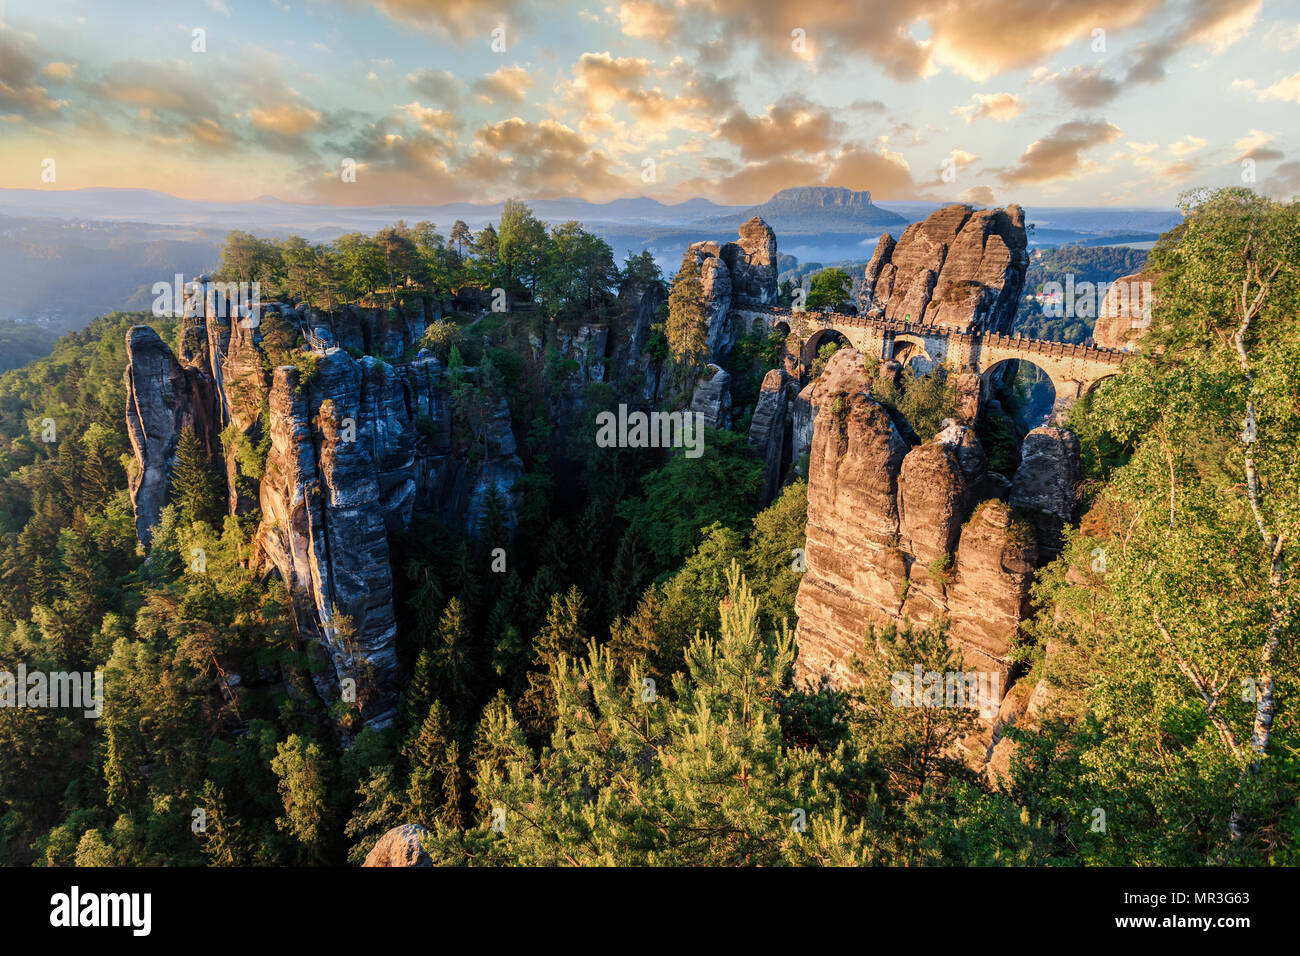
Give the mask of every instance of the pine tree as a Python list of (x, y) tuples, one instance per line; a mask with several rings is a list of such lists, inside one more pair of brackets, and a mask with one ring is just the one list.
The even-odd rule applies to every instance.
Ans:
[(447, 605), (439, 622), (436, 647), (434, 653), (438, 697), (451, 702), (458, 719), (465, 719), (468, 715), (467, 707), (473, 694), (473, 678), (475, 670), (470, 642), (469, 623), (462, 604), (459, 598), (453, 598)]
[(211, 461), (192, 427), (187, 425), (179, 437), (171, 479), (171, 500), (177, 504), (183, 521), (187, 525), (200, 521), (215, 523), (220, 512), (220, 485)]
[[(411, 818), (432, 831), (439, 822), (452, 826), (459, 826), (461, 810), (459, 802), (462, 788), (458, 763), (458, 747), (452, 736), (447, 710), (440, 701), (434, 701), (414, 737), (408, 741), (406, 752), (411, 768), (407, 791), (407, 802)], [(449, 803), (449, 795), (455, 795), (456, 803)]]
[(670, 350), (673, 356), (683, 367), (687, 373), (695, 372), (702, 366), (708, 350), (707, 343), (708, 328), (700, 264), (693, 253), (688, 251), (683, 258), (669, 297), (669, 312), (666, 324), (666, 333)]

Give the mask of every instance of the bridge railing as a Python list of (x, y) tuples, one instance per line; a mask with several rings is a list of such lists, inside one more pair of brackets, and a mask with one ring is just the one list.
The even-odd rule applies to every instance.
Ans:
[(929, 323), (919, 323), (861, 315), (856, 316), (807, 310), (799, 312), (778, 306), (754, 306), (745, 309), (796, 321), (796, 316), (808, 324), (824, 328), (869, 328), (888, 333), (938, 337), (970, 341), (971, 345), (1000, 347), (1061, 358), (1097, 361), (1109, 364), (1117, 364), (1128, 354), (1125, 350), (1049, 340), (1041, 340), (1019, 335), (974, 331)]

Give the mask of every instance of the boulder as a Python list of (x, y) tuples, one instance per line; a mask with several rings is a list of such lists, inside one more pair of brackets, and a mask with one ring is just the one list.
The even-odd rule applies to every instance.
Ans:
[(406, 824), (394, 828), (383, 834), (369, 853), (362, 865), (366, 867), (430, 867), (434, 864), (423, 846), (423, 841), (428, 835), (428, 830), (417, 824)]

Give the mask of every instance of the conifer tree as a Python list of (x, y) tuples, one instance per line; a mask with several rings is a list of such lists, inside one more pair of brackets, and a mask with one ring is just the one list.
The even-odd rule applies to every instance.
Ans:
[(462, 789), (460, 778), (458, 746), (452, 736), (447, 708), (439, 701), (434, 701), (415, 735), (408, 742), (406, 752), (411, 768), (407, 791), (407, 803), (413, 820), (432, 830), (440, 822), (454, 827), (460, 824)]
[(197, 521), (215, 522), (220, 510), (219, 496), (220, 487), (217, 475), (206, 451), (191, 426), (186, 426), (179, 437), (171, 481), (171, 499), (179, 508), (183, 522), (187, 525)]
[(702, 366), (707, 353), (707, 320), (701, 267), (694, 254), (688, 251), (683, 258), (669, 295), (669, 311), (665, 329), (670, 352), (687, 374), (694, 373)]

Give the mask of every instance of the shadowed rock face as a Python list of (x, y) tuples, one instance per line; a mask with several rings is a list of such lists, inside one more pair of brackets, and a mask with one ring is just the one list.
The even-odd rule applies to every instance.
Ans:
[(779, 368), (768, 371), (763, 381), (751, 423), (749, 442), (757, 451), (764, 464), (764, 483), (760, 505), (767, 505), (776, 495), (784, 472), (786, 450), (790, 440), (791, 426), (791, 390), (788, 386), (791, 378)]
[(1028, 433), (1021, 447), (1021, 462), (1013, 478), (1010, 502), (1014, 507), (1023, 509), (1032, 516), (1044, 558), (1053, 558), (1061, 551), (1063, 527), (1074, 519), (1077, 501), (1075, 488), (1081, 476), (1079, 439), (1070, 430), (1054, 427), (1039, 427)]
[(140, 540), (148, 542), (167, 497), (178, 437), (184, 426), (193, 425), (215, 459), (223, 424), (256, 444), (268, 430), (270, 451), (258, 477), (243, 474), (232, 452), (225, 461), (232, 513), (260, 506), (262, 519), (254, 537), (254, 564), (284, 579), (293, 597), (297, 627), (331, 666), (312, 672), (316, 692), (327, 702), (338, 700), (342, 679), (354, 678), (362, 717), (369, 726), (386, 727), (396, 709), (396, 626), (388, 540), (391, 533), (408, 527), (417, 512), (431, 513), (475, 539), (495, 495), (508, 530), (512, 530), (518, 505), (514, 486), (523, 473), (504, 397), (466, 414), (465, 429), (477, 452), (472, 459), (453, 443), (451, 395), (439, 362), (431, 356), (396, 366), (368, 354), (355, 360), (335, 342), (355, 341), (378, 353), (402, 355), (419, 336), (411, 330), (419, 315), (350, 311), (336, 315), (286, 310), (276, 320), (295, 326), (314, 342), (315, 372), (308, 381), (296, 366), (281, 366), (268, 375), (259, 326), (218, 318), (196, 294), (182, 321), (182, 361), (147, 327), (134, 327), (127, 336), (127, 418), (138, 467), (130, 485)]
[(908, 225), (897, 242), (883, 234), (865, 270), (858, 301), (861, 312), (894, 320), (938, 325), (966, 330), (1010, 331), (1028, 262), (1023, 210), (1015, 205), (996, 210), (973, 211), (970, 206), (954, 204), (933, 212), (925, 221)]
[[(1004, 690), (1010, 670), (1010, 647), (1024, 615), (1038, 555), (1034, 529), (1015, 518), (988, 476), (986, 455), (972, 429), (952, 422), (931, 440), (910, 447), (883, 407), (870, 397), (865, 358), (854, 349), (841, 349), (831, 360), (822, 376), (799, 396), (808, 403), (812, 429), (808, 490), (807, 567), (797, 595), (798, 678), (819, 680), (824, 674), (836, 685), (851, 681), (850, 658), (864, 652), (863, 637), (871, 625), (901, 624), (905, 617), (918, 624), (949, 623), (949, 636), (970, 669), (996, 672)], [(1077, 468), (1077, 446), (1062, 438), (1053, 445), (1066, 468), (1072, 446)], [(1050, 481), (1042, 496), (1044, 507), (1059, 485)]]
[(127, 429), (137, 466), (129, 476), (129, 489), (134, 509), (137, 535), (142, 542), (148, 543), (170, 493), (170, 479), (180, 435), (186, 427), (191, 427), (210, 454), (215, 452), (217, 430), (212, 415), (212, 392), (209, 380), (198, 370), (182, 367), (171, 351), (154, 330), (146, 326), (133, 326), (126, 335)]
[(731, 376), (721, 369), (712, 368), (710, 378), (700, 378), (693, 395), (690, 411), (696, 414), (704, 425), (715, 428), (725, 428), (729, 421), (732, 407), (730, 390)]

